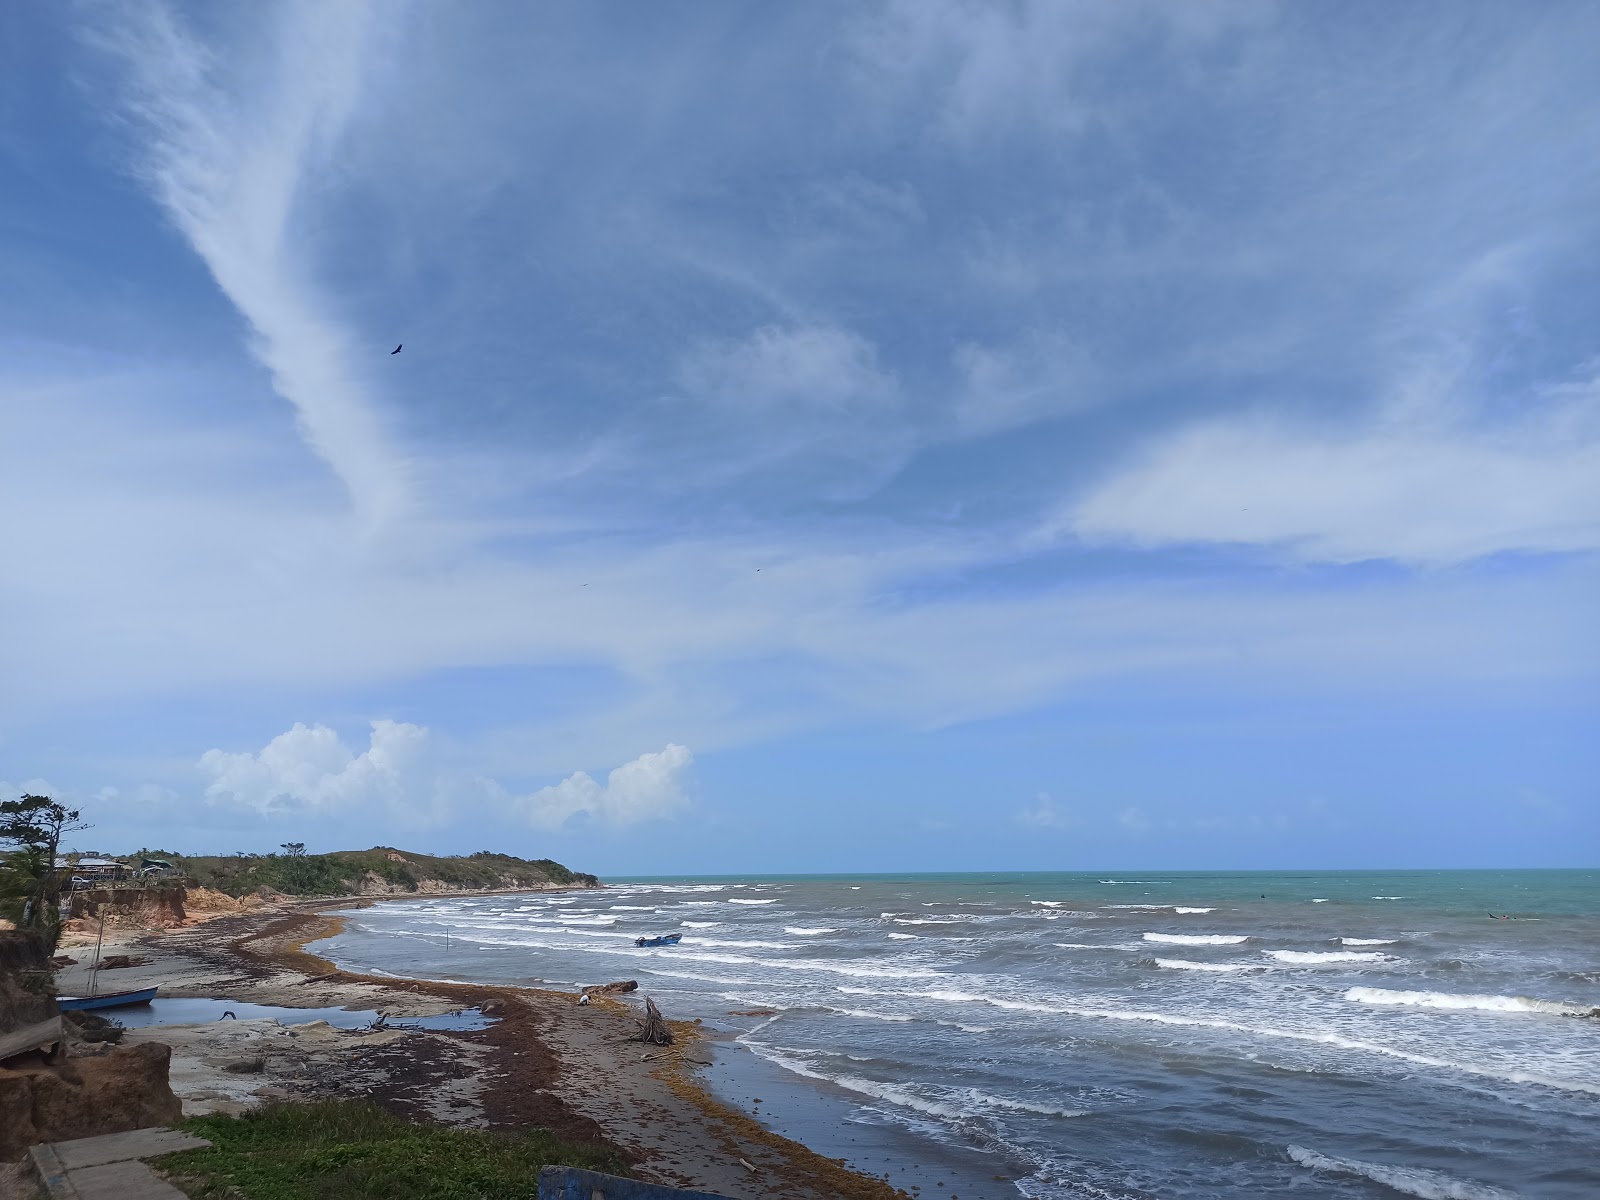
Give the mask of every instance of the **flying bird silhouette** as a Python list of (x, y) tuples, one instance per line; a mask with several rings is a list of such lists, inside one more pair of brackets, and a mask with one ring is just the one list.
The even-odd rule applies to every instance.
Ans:
[(395, 349), (390, 352), (391, 356), (400, 353), (403, 345), (403, 343), (396, 345)]

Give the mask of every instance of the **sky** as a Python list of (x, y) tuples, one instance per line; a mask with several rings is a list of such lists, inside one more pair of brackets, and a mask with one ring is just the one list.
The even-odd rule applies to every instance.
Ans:
[(1592, 866), (1600, 859), (1600, 208), (1600, 8), (1578, 3), (891, 2), (778, 5), (289, 0), (274, 5), (125, 1), (0, 9), (0, 794), (47, 790), (95, 822), (79, 848), (227, 853), (306, 845), (545, 855), (598, 874), (781, 871)]

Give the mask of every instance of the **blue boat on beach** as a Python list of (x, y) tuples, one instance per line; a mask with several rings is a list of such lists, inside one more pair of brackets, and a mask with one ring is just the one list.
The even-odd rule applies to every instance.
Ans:
[(151, 1003), (155, 999), (158, 990), (155, 986), (150, 988), (82, 997), (58, 997), (57, 1002), (59, 1009), (63, 1011), (118, 1008)]
[(653, 947), (674, 946), (679, 943), (683, 935), (679, 933), (674, 933), (653, 937), (640, 937), (636, 939), (635, 944), (640, 947)]

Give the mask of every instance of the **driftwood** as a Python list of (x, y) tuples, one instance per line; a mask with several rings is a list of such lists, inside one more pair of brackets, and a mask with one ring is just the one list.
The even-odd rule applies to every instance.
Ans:
[(639, 985), (636, 980), (628, 980), (599, 985), (595, 985), (582, 989), (582, 994), (589, 995), (614, 995), (630, 993), (637, 990)]
[(646, 1007), (644, 1020), (638, 1022), (639, 1028), (633, 1040), (655, 1045), (665, 1046), (673, 1044), (673, 1035), (653, 1000), (647, 997), (645, 1001)]

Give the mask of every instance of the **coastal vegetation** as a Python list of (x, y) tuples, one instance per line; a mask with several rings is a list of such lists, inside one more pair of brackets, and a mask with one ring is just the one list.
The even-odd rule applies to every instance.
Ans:
[(596, 886), (596, 877), (572, 870), (550, 859), (527, 860), (485, 850), (469, 856), (434, 856), (386, 847), (308, 855), (300, 843), (286, 843), (282, 853), (221, 856), (190, 856), (162, 851), (144, 852), (172, 862), (191, 883), (238, 897), (265, 887), (290, 896), (336, 896), (377, 891), (474, 890), (552, 886)]
[(59, 907), (65, 873), (56, 866), (62, 836), (91, 827), (77, 810), (69, 809), (47, 796), (24, 794), (17, 800), (0, 801), (0, 917), (39, 938), (53, 950), (60, 935)]
[(309, 1103), (272, 1105), (235, 1117), (216, 1115), (190, 1119), (183, 1127), (212, 1143), (210, 1148), (185, 1152), (160, 1160), (159, 1165), (193, 1200), (532, 1200), (539, 1170), (546, 1165), (566, 1165), (615, 1174), (627, 1174), (626, 1163), (613, 1149), (565, 1140), (542, 1128), (508, 1133), (450, 1128), (405, 1120), (366, 1100), (326, 1100)]

